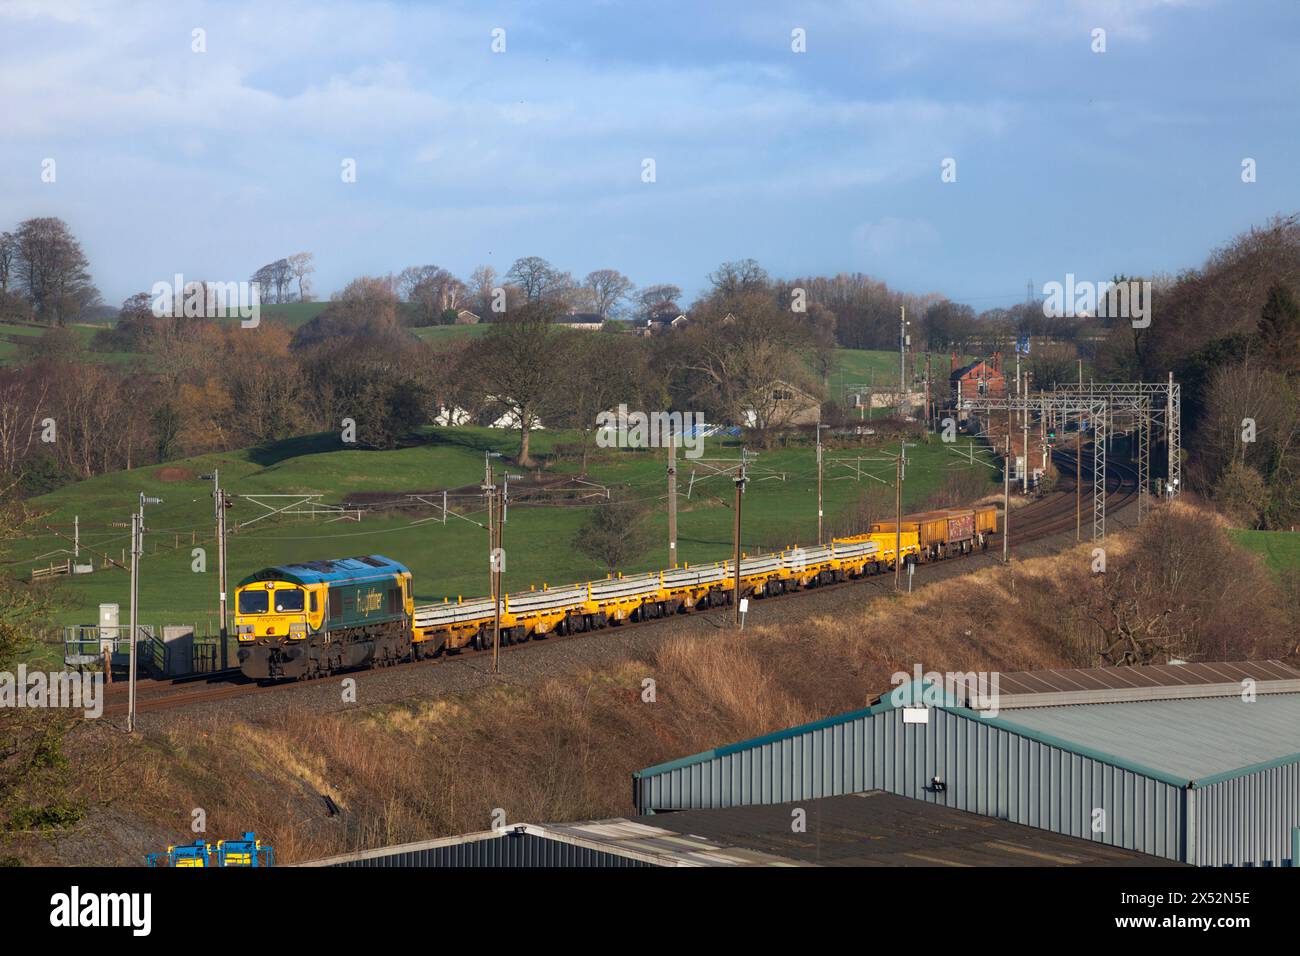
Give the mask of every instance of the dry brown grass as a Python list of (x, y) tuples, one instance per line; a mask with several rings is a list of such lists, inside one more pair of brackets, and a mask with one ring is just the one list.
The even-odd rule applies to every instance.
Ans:
[[(501, 686), (453, 697), (324, 717), (288, 711), (265, 723), (188, 719), (169, 730), (131, 741), (107, 728), (90, 728), (70, 754), (85, 783), (79, 796), (100, 813), (126, 814), (139, 823), (115, 848), (116, 862), (137, 863), (142, 853), (188, 834), (191, 808), (206, 808), (209, 834), (232, 834), (251, 828), (273, 843), (285, 863), (344, 851), (488, 828), (497, 807), (512, 821), (553, 821), (617, 816), (631, 813), (630, 773), (645, 766), (865, 705), (891, 687), (891, 675), (920, 665), (928, 671), (1004, 671), (1093, 664), (1081, 600), (1093, 584), (1090, 544), (1059, 555), (945, 580), (913, 595), (866, 601), (853, 612), (793, 624), (669, 640), (645, 659), (626, 660), (601, 671), (561, 676), (531, 686)], [(1269, 579), (1251, 580), (1252, 593), (1232, 597), (1233, 617), (1269, 614)], [(1123, 564), (1152, 546), (1137, 535), (1117, 535), (1107, 541), (1108, 561)], [(642, 701), (642, 680), (656, 681), (656, 701)], [(1178, 520), (1205, 520), (1203, 515), (1170, 511)], [(341, 811), (330, 817), (322, 794), (328, 795)], [(48, 858), (36, 843), (27, 858)]]

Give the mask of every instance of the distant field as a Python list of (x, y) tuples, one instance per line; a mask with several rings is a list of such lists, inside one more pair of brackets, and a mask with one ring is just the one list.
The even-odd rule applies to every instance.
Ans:
[[(17, 340), (33, 343), (47, 331), (47, 327), (12, 323), (0, 323), (0, 365), (11, 364), (22, 361), (24, 357), (24, 351)], [(84, 357), (91, 362), (110, 363), (128, 362), (134, 357), (130, 353), (116, 352), (90, 352), (90, 343), (95, 335), (104, 326), (80, 325), (68, 326), (78, 337), (84, 350)]]
[[(316, 301), (314, 302), (295, 302), (280, 304), (271, 304), (263, 303), (260, 307), (260, 321), (278, 323), (294, 328), (306, 323), (320, 314), (331, 303), (327, 301)], [(237, 311), (227, 311), (225, 318), (234, 321), (241, 319)]]
[[(897, 388), (899, 381), (899, 355), (897, 351), (875, 350), (835, 349), (838, 366), (830, 377), (829, 398), (842, 403), (851, 386)], [(946, 382), (950, 361), (947, 353), (934, 353), (932, 360), (931, 373), (942, 388)], [(909, 368), (923, 377), (925, 370), (925, 353), (909, 353)], [(891, 413), (887, 410), (873, 410), (872, 417)], [(958, 358), (962, 364), (974, 360), (969, 355)]]
[[(847, 385), (861, 384), (891, 386), (898, 381), (898, 357), (896, 352), (843, 349), (835, 349), (838, 366), (831, 376), (829, 398), (842, 402)], [(318, 316), (330, 303), (325, 301), (303, 303), (299, 302), (262, 306), (261, 320), (296, 328)], [(444, 325), (408, 328), (410, 332), (422, 340), (431, 343), (447, 342), (479, 337), (488, 333), (491, 327), (490, 322), (472, 325)], [(45, 331), (44, 327), (0, 322), (0, 366), (22, 360), (22, 349), (11, 337), (34, 339)], [(71, 327), (81, 339), (86, 357), (90, 361), (108, 363), (128, 362), (137, 357), (131, 353), (103, 353), (89, 351), (89, 345), (97, 331), (109, 326), (102, 324), (80, 324)], [(238, 316), (231, 316), (229, 321), (238, 321)]]
[(899, 379), (899, 354), (893, 351), (844, 349), (836, 349), (835, 353), (840, 366), (832, 378), (836, 399), (842, 394), (843, 386), (860, 384), (882, 386), (896, 386)]
[[(207, 573), (192, 572), (191, 534), (211, 534), (210, 485), (196, 476), (218, 466), (226, 489), (234, 495), (321, 493), (328, 504), (356, 492), (425, 492), (480, 483), (486, 448), (514, 454), (518, 436), (488, 428), (429, 429), (423, 444), (388, 452), (343, 450), (334, 435), (294, 439), (266, 448), (205, 456), (108, 475), (69, 486), (30, 502), (45, 514), (29, 539), (15, 542), (8, 555), (19, 575), (67, 557), (74, 516), (80, 518), (83, 562), (96, 554), (93, 574), (58, 578), (52, 588), (56, 623), (93, 622), (99, 602), (127, 603), (127, 573), (102, 566), (101, 552), (119, 560), (127, 543), (130, 514), (141, 491), (164, 500), (149, 510), (141, 599), (145, 623), (196, 623), (205, 631), (214, 612), (216, 554), (207, 540)], [(272, 517), (229, 536), (230, 583), (257, 569), (286, 562), (380, 552), (408, 564), (415, 574), (417, 596), (423, 601), (481, 594), (486, 588), (486, 547), (481, 498), (463, 501), (464, 517), (451, 517), (445, 526), (425, 513), (396, 512), (355, 521)], [(772, 548), (816, 540), (816, 470), (814, 449), (800, 446), (760, 454), (745, 501), (745, 547)], [(586, 507), (518, 506), (510, 509), (505, 539), (508, 589), (585, 580), (604, 573), (570, 546)], [(679, 547), (682, 561), (717, 561), (731, 553), (731, 482), (686, 459), (680, 467)], [(665, 565), (664, 458), (659, 452), (607, 450), (591, 464), (589, 480), (614, 486), (653, 509), (654, 547), (624, 570), (647, 570)], [(968, 467), (938, 443), (913, 448), (903, 496), (908, 507), (919, 502), (954, 470)], [(846, 468), (827, 465), (824, 497), (831, 521), (877, 481), (854, 479)], [(547, 431), (534, 435), (534, 453), (544, 456), (576, 435)], [(238, 497), (229, 514), (232, 528), (264, 512), (250, 500)], [(705, 457), (736, 458), (738, 445), (710, 443)], [(874, 453), (867, 448), (828, 450), (827, 461)], [(892, 480), (893, 464), (877, 461), (864, 469)], [(577, 461), (553, 462), (548, 474), (573, 474)], [(688, 500), (692, 471), (697, 478)]]
[(412, 333), (422, 340), (435, 343), (482, 336), (487, 333), (491, 324), (479, 324), (470, 325), (445, 325), (410, 328)]
[(1262, 555), (1270, 568), (1276, 571), (1285, 569), (1300, 568), (1300, 533), (1284, 531), (1233, 530), (1232, 535), (1243, 546)]
[(299, 302), (274, 305), (263, 304), (261, 308), (261, 319), (265, 321), (275, 321), (295, 328), (318, 316), (330, 303), (325, 301), (303, 303)]

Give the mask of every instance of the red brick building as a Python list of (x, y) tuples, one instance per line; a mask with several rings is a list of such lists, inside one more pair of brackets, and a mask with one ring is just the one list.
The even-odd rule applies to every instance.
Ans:
[(985, 360), (980, 360), (958, 368), (956, 364), (956, 353), (951, 356), (950, 388), (953, 400), (959, 403), (965, 400), (984, 397), (1001, 398), (1006, 396), (1007, 390), (1005, 377), (1001, 370), (1001, 352), (995, 352), (992, 358), (992, 364)]

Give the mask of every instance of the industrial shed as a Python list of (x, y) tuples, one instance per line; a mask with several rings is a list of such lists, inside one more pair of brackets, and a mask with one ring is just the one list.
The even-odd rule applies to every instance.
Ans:
[(1204, 866), (1295, 866), (1300, 846), (1300, 672), (1275, 661), (1047, 671), (998, 675), (997, 693), (990, 699), (963, 691), (961, 681), (913, 680), (864, 709), (665, 763), (634, 774), (634, 799), (639, 813), (780, 803), (877, 790), (1173, 860)]
[(305, 865), (371, 868), (375, 867), (586, 866), (592, 867), (909, 866), (969, 867), (974, 866), (1173, 866), (1178, 864), (1154, 857), (931, 804), (923, 804), (880, 791), (786, 804), (699, 810), (641, 818), (544, 825), (521, 824), (490, 831), (347, 854)]

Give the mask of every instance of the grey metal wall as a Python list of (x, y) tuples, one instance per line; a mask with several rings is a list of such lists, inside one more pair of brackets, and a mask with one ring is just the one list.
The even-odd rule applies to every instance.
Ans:
[(1210, 866), (1273, 866), (1298, 865), (1292, 860), (1291, 829), (1300, 825), (1300, 763), (1290, 763), (1235, 778), (1192, 791), (1189, 862)]
[[(1183, 859), (1182, 827), (1185, 791), (1180, 787), (1019, 735), (981, 720), (931, 708), (928, 724), (904, 724), (902, 709), (892, 709), (745, 748), (700, 762), (638, 779), (637, 806), (642, 811), (779, 803), (877, 789), (1176, 860)], [(1092, 826), (1094, 808), (1105, 812), (1103, 830), (1094, 834)], [(943, 791), (929, 785), (937, 774), (947, 786)]]
[(373, 868), (378, 867), (639, 867), (651, 865), (642, 861), (561, 841), (547, 839), (530, 834), (507, 834), (496, 837), (365, 858), (333, 865), (341, 867)]

